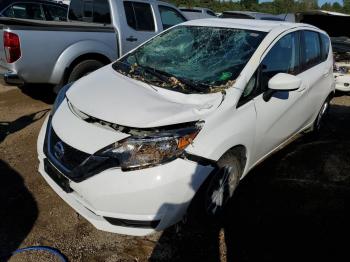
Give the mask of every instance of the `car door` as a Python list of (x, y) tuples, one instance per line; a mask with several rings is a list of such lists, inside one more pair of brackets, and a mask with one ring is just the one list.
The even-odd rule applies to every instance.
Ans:
[[(262, 60), (257, 73), (258, 77), (259, 93), (254, 99), (257, 116), (255, 143), (255, 160), (261, 159), (302, 128), (304, 127), (311, 112), (307, 107), (308, 100), (307, 95), (308, 85), (307, 78), (300, 75), (300, 33), (296, 31), (287, 34), (279, 38), (266, 53)], [(276, 91), (269, 101), (265, 101), (262, 94), (268, 90), (268, 83), (270, 79), (278, 73), (286, 73), (295, 75), (301, 78), (301, 85), (298, 90), (292, 91)]]
[(122, 22), (122, 30), (120, 30), (121, 44), (121, 49), (122, 55), (129, 51), (135, 48), (158, 33), (161, 29), (156, 26), (156, 20), (154, 14), (153, 6), (150, 2), (146, 1), (123, 1), (123, 6), (121, 7), (123, 10), (122, 14), (121, 14), (124, 18)]
[(314, 121), (314, 120), (327, 96), (329, 95), (333, 80), (332, 76), (333, 66), (333, 62), (331, 56), (329, 56), (330, 42), (329, 37), (316, 31), (304, 30), (302, 33), (302, 37), (301, 41), (302, 45), (302, 71), (301, 75), (308, 78), (309, 83), (308, 98), (309, 107), (314, 111), (310, 116), (309, 122)]

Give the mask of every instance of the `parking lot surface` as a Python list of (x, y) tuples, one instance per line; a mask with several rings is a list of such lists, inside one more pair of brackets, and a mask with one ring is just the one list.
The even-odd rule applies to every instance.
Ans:
[[(291, 261), (310, 260), (348, 261), (350, 257), (347, 238), (350, 232), (350, 137), (350, 96), (340, 93), (333, 100), (329, 115), (319, 140), (314, 140), (304, 135), (276, 154), (252, 171), (241, 183), (236, 192), (223, 221), (211, 225), (191, 224), (174, 227), (147, 237), (130, 237), (98, 231), (59, 198), (37, 173), (38, 163), (36, 151), (36, 140), (45, 116), (52, 105), (55, 96), (44, 86), (32, 86), (19, 88), (0, 86), (0, 261), (6, 261), (10, 253), (20, 247), (36, 245), (52, 246), (62, 251), (70, 261), (243, 261)], [(9, 261), (56, 261), (48, 257), (41, 257), (36, 253), (15, 256)]]

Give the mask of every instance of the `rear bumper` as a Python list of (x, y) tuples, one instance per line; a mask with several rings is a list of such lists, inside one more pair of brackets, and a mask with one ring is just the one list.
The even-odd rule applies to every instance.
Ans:
[(24, 84), (24, 81), (19, 77), (17, 73), (13, 72), (2, 67), (0, 67), (0, 80), (2, 84), (11, 85), (20, 85)]

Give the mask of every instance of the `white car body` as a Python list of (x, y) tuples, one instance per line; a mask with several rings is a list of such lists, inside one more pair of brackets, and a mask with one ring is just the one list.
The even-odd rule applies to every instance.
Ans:
[[(324, 34), (324, 32), (310, 25), (271, 21), (264, 21), (233, 19), (205, 19), (186, 22), (180, 26), (191, 26), (225, 28), (233, 28), (266, 32), (266, 35), (233, 84), (222, 93), (196, 94), (185, 94), (150, 85), (123, 75), (117, 72), (109, 65), (75, 82), (66, 94), (66, 98), (58, 108), (53, 116), (48, 117), (39, 134), (37, 150), (40, 162), (39, 171), (51, 187), (74, 209), (100, 230), (131, 235), (143, 235), (164, 229), (180, 221), (199, 188), (214, 169), (216, 161), (229, 150), (237, 146), (245, 147), (246, 153), (246, 163), (243, 171), (242, 178), (257, 164), (297, 134), (311, 128), (324, 102), (334, 91), (334, 80), (332, 74), (332, 51), (330, 47), (325, 60), (294, 77), (289, 75), (280, 75), (271, 86), (296, 79), (292, 85), (299, 85), (296, 91), (281, 91), (285, 97), (272, 96), (269, 102), (265, 102), (261, 94), (238, 106), (242, 93), (261, 62), (275, 44), (285, 35), (302, 30), (306, 30)], [(75, 182), (69, 179), (69, 193), (65, 192), (48, 174), (44, 166), (47, 156), (43, 149), (50, 140), (45, 141), (45, 136), (51, 137), (51, 132), (56, 133), (58, 139), (68, 146), (90, 155), (115, 142), (131, 136), (127, 133), (115, 131), (101, 124), (89, 123), (81, 118), (82, 113), (105, 121), (128, 127), (144, 129), (197, 121), (204, 121), (203, 127), (191, 144), (186, 149), (186, 155), (196, 157), (179, 157), (170, 162), (143, 169), (124, 171), (119, 168), (107, 168), (83, 181)], [(156, 221), (154, 226), (144, 226), (127, 224), (131, 221)], [(115, 218), (117, 223), (109, 223), (104, 217)], [(62, 143), (53, 145), (59, 149)], [(64, 151), (57, 150), (58, 155)], [(282, 89), (289, 88), (286, 84)]]

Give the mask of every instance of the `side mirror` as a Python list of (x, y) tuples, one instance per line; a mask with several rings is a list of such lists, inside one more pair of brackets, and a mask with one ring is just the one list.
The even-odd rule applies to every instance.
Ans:
[(263, 98), (265, 102), (269, 101), (275, 92), (280, 91), (292, 91), (297, 90), (301, 86), (302, 80), (298, 77), (290, 74), (282, 73), (278, 73), (273, 77), (269, 80), (268, 85), (269, 89), (264, 93)]

